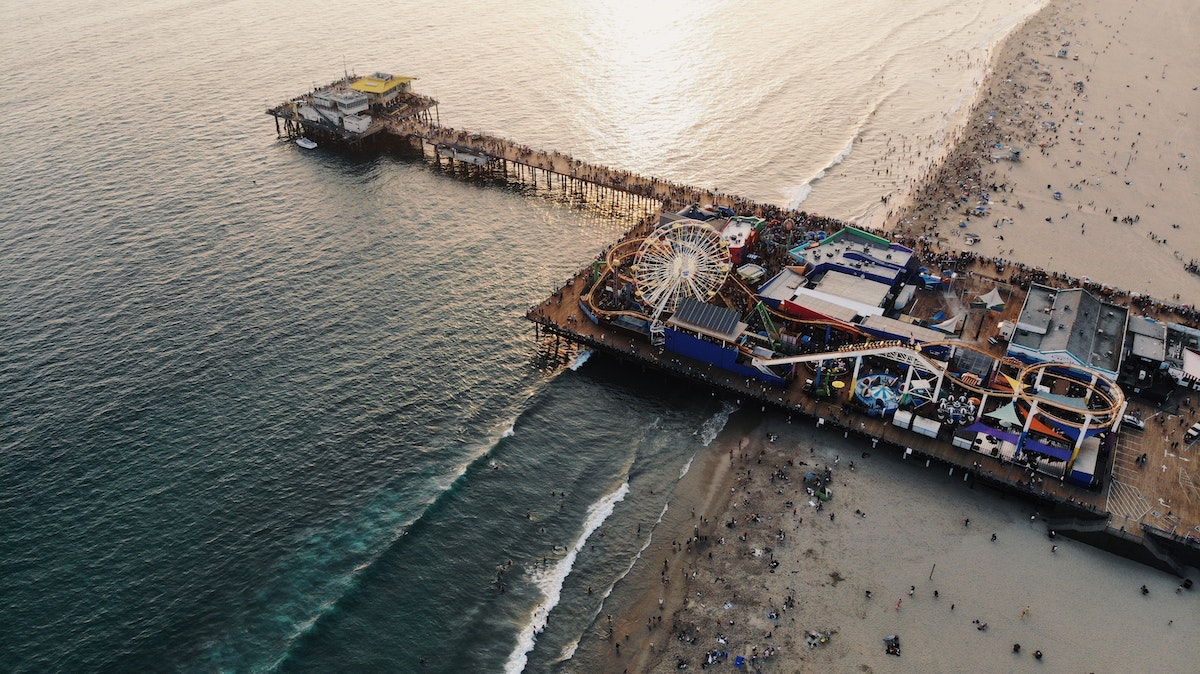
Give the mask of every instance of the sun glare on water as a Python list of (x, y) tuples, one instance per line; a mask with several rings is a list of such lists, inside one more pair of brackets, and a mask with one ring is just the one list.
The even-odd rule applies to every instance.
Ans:
[(683, 146), (708, 114), (711, 98), (701, 95), (704, 83), (712, 81), (708, 34), (719, 12), (713, 7), (677, 0), (647, 3), (631, 0), (600, 4), (586, 3), (577, 8), (587, 27), (580, 54), (581, 94), (590, 103), (578, 113), (593, 119), (582, 121), (613, 125), (612, 129), (600, 129), (602, 138), (622, 146), (622, 156), (628, 157), (631, 165), (662, 165), (664, 152)]

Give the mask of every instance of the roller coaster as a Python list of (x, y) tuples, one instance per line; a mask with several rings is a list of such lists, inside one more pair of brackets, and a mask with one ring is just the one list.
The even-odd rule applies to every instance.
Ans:
[[(1011, 358), (997, 360), (990, 354), (968, 343), (951, 340), (911, 344), (895, 340), (887, 340), (848, 345), (835, 351), (765, 359), (756, 357), (752, 363), (759, 368), (791, 364), (814, 363), (837, 359), (854, 359), (855, 365), (851, 379), (856, 381), (864, 357), (879, 357), (906, 365), (907, 372), (900, 395), (936, 402), (948, 383), (980, 397), (980, 412), (989, 398), (999, 398), (1024, 406), (1026, 414), (1038, 414), (1065, 427), (1084, 429), (1116, 426), (1123, 416), (1127, 403), (1124, 393), (1114, 381), (1090, 369), (1058, 362), (1026, 364)], [(994, 376), (976, 383), (963, 373), (956, 377), (949, 365), (956, 352), (965, 350), (995, 362)], [(929, 355), (933, 350), (950, 350), (950, 359), (942, 360)], [(1052, 393), (1053, 388), (1066, 388), (1070, 395)]]
[[(663, 243), (661, 232), (679, 222), (661, 226), (649, 237), (624, 239), (610, 248), (594, 272), (592, 285), (582, 294), (580, 301), (593, 316), (611, 321), (621, 316), (653, 323), (662, 314), (674, 308), (673, 304), (659, 308), (655, 305), (642, 303), (647, 296), (646, 290), (639, 288), (643, 295), (630, 298), (639, 300), (637, 307), (626, 306), (633, 303), (618, 301), (615, 296), (621, 287), (638, 287), (638, 273), (647, 262), (647, 250), (656, 253), (669, 251), (669, 246)], [(702, 301), (718, 300), (724, 307), (745, 313), (757, 311), (762, 315), (765, 323), (769, 321), (795, 329), (800, 326), (828, 327), (853, 338), (865, 338), (867, 333), (852, 324), (832, 319), (801, 319), (760, 304), (753, 291), (735, 274), (729, 274), (726, 266), (724, 277), (716, 290), (710, 293), (687, 294)], [(743, 345), (741, 349), (748, 358), (752, 355), (751, 349)], [(686, 265), (675, 265), (669, 267), (677, 270), (686, 269)], [(706, 224), (695, 221), (685, 221), (711, 229)]]

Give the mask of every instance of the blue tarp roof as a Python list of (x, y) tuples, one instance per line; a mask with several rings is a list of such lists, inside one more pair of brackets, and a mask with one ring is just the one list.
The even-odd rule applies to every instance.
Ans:
[(1023, 452), (1034, 452), (1063, 461), (1069, 461), (1073, 453), (1070, 449), (1059, 448), (1043, 444), (1027, 437), (1025, 445), (1022, 449)]
[[(1063, 461), (1069, 461), (1073, 453), (1072, 449), (1059, 448), (1044, 444), (1032, 439), (1027, 436), (1024, 446), (1021, 451), (1028, 452), (1034, 452)], [(1020, 435), (992, 428), (984, 424), (978, 422), (962, 429), (968, 432), (985, 433), (1019, 446)]]
[(1016, 446), (1019, 441), (1019, 434), (1009, 432), (996, 429), (979, 422), (977, 422), (964, 428), (963, 431), (979, 433), (984, 433), (1004, 440)]

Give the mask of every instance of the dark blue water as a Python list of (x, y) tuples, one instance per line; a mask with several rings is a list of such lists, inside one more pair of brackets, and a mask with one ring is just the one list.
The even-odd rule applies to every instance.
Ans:
[[(50, 20), (81, 34), (53, 50), (22, 52), (4, 86), (4, 191), (0, 217), (0, 671), (404, 671), (426, 656), (429, 671), (493, 671), (519, 667), (552, 606), (555, 618), (529, 659), (530, 669), (547, 670), (589, 626), (603, 597), (581, 589), (610, 587), (640, 547), (635, 523), (653, 523), (682, 467), (707, 438), (694, 435), (723, 408), (599, 359), (574, 372), (548, 362), (522, 315), (629, 225), (503, 188), (462, 182), (407, 158), (302, 152), (276, 140), (256, 87), (271, 86), (266, 69), (238, 84), (236, 54), (176, 55), (170, 46), (199, 39), (184, 28), (204, 7), (180, 5), (170, 9), (97, 15), (19, 16), (35, 34)], [(17, 82), (46, 75), (61, 67), (59, 86), (88, 98), (46, 102)], [(10, 120), (50, 115), (34, 139)]]
[[(603, 361), (566, 374), (544, 366), (523, 311), (625, 226), (496, 187), (463, 184), (413, 161), (306, 154), (259, 138), (286, 176), (266, 171), (222, 184), (200, 166), (191, 168), (216, 193), (148, 195), (147, 210), (117, 205), (138, 190), (134, 183), (110, 186), (113, 203), (103, 208), (6, 210), (0, 350), (0, 477), (2, 481), (5, 666), (22, 670), (271, 669), (327, 671), (342, 663), (387, 671), (424, 650), (446, 670), (502, 668), (543, 592), (526, 569), (536, 557), (559, 558), (583, 526), (590, 505), (629, 481), (632, 493), (621, 509), (657, 514), (662, 504), (641, 503), (641, 481), (658, 486), (665, 476), (640, 477), (665, 457), (680, 466), (699, 443), (671, 447), (717, 409), (651, 389), (640, 376), (608, 376)], [(504, 594), (495, 591), (494, 568), (512, 559)], [(84, 174), (86, 192), (104, 191), (104, 173)], [(607, 564), (584, 551), (579, 569)], [(575, 632), (583, 628), (589, 608), (580, 604)]]
[[(5, 8), (0, 23), (0, 594), (0, 671), (407, 671), (425, 656), (427, 671), (548, 671), (569, 655), (642, 545), (682, 471), (732, 412), (717, 399), (597, 356), (575, 371), (546, 354), (523, 315), (630, 225), (499, 186), (462, 182), (405, 157), (302, 151), (277, 139), (265, 108), (351, 69), (417, 75), (416, 89), (442, 99), (442, 121), (640, 171), (775, 198), (809, 178), (859, 131), (813, 135), (807, 124), (782, 124), (813, 99), (838, 99), (780, 77), (756, 81), (780, 55), (812, 64), (823, 57), (794, 50), (809, 25), (801, 3), (782, 23), (779, 6), (761, 3), (729, 15), (719, 6), (664, 8), (466, 3), (459, 14), (431, 2), (400, 8), (295, 2), (106, 4), (55, 1)], [(708, 62), (684, 38), (720, 19), (734, 36), (726, 44), (761, 44), (745, 59), (714, 50)], [(666, 46), (682, 56), (673, 70), (660, 67)], [(800, 138), (830, 145), (796, 151)], [(864, 115), (856, 101), (842, 118)], [(711, 100), (696, 91), (729, 91)]]
[[(681, 466), (699, 442), (683, 442), (717, 406), (693, 403), (637, 376), (610, 375), (603, 361), (566, 373), (544, 366), (523, 311), (625, 226), (495, 187), (464, 184), (403, 159), (308, 155), (265, 141), (269, 152), (312, 180), (268, 174), (213, 189), (236, 204), (220, 204), (186, 190), (157, 200), (162, 218), (121, 207), (21, 214), (9, 222), (0, 266), (4, 291), (0, 345), (0, 401), (5, 666), (21, 670), (196, 669), (329, 671), (340, 663), (389, 672), (424, 651), (446, 671), (502, 668), (547, 586), (529, 569), (535, 558), (560, 559), (581, 530), (590, 505), (629, 482), (623, 517), (643, 518), (662, 509), (642, 493), (670, 481), (670, 474), (642, 475), (664, 459)], [(626, 541), (606, 552), (582, 551), (576, 564), (581, 573), (630, 554)], [(571, 606), (579, 621), (559, 638), (566, 643), (583, 629), (591, 606)], [(494, 584), (494, 567), (512, 560), (503, 595)]]

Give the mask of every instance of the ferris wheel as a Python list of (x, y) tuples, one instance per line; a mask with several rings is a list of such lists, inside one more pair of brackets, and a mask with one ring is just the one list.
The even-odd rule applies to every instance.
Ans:
[(689, 297), (704, 302), (714, 296), (724, 282), (731, 268), (730, 255), (727, 244), (720, 237), (718, 232), (706, 224), (693, 220), (680, 220), (658, 228), (644, 240), (639, 249), (632, 269), (635, 275), (636, 294), (655, 320), (665, 311), (674, 311), (681, 300)]

